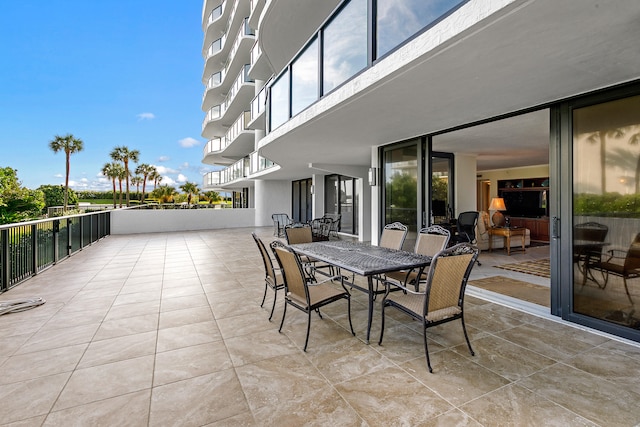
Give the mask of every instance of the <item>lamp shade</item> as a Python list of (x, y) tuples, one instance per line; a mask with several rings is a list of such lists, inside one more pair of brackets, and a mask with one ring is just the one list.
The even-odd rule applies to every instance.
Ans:
[(503, 227), (506, 222), (504, 215), (500, 211), (506, 210), (506, 205), (505, 207), (504, 199), (498, 197), (496, 198), (492, 198), (489, 208), (489, 210), (493, 210), (497, 212), (495, 212), (492, 217), (492, 221), (495, 227)]
[(489, 210), (504, 211), (506, 210), (504, 199), (499, 197), (495, 197), (497, 198), (492, 198), (489, 208)]

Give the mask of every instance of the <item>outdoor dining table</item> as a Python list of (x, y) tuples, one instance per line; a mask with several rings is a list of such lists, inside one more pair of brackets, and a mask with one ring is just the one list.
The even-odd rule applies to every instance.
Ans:
[(348, 285), (361, 291), (368, 293), (368, 317), (366, 343), (369, 343), (375, 296), (385, 292), (384, 288), (378, 291), (374, 286), (375, 277), (391, 271), (406, 270), (430, 266), (431, 257), (405, 251), (390, 249), (365, 243), (344, 240), (324, 241), (289, 245), (295, 252), (367, 278), (367, 289), (350, 281)]

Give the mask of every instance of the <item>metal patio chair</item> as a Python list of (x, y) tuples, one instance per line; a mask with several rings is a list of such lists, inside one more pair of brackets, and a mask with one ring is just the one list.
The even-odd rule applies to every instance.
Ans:
[(382, 319), (379, 345), (382, 344), (385, 322), (385, 311), (387, 307), (393, 307), (422, 322), (425, 354), (429, 372), (433, 372), (430, 361), (427, 340), (427, 329), (447, 322), (460, 319), (464, 335), (471, 355), (475, 355), (470, 343), (464, 320), (464, 298), (467, 281), (479, 252), (478, 248), (466, 243), (462, 243), (441, 251), (434, 257), (427, 274), (426, 287), (425, 292), (417, 292), (401, 285), (394, 285), (400, 287), (404, 292), (390, 292), (394, 286), (386, 283), (386, 292), (382, 301)]
[[(274, 246), (274, 253), (283, 273), (285, 289), (285, 303), (279, 331), (280, 333), (285, 320), (287, 306), (290, 305), (306, 313), (307, 315), (307, 328), (305, 342), (303, 349), (306, 353), (309, 338), (311, 319), (311, 314), (314, 310), (322, 318), (320, 311), (321, 307), (342, 299), (347, 299), (348, 308), (348, 316), (351, 332), (355, 336), (351, 321), (351, 307), (350, 294), (344, 285), (343, 279), (338, 276), (327, 279), (326, 281), (309, 286), (304, 273), (302, 265), (298, 256), (289, 248)], [(335, 279), (340, 279), (342, 289), (336, 287), (326, 283)]]

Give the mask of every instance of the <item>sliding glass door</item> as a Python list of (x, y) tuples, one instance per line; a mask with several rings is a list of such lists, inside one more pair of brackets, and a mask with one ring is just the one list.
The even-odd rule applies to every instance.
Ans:
[(571, 124), (566, 134), (573, 168), (570, 176), (571, 196), (563, 201), (569, 209), (568, 227), (563, 227), (561, 237), (566, 237), (572, 260), (567, 259), (562, 263), (566, 277), (572, 277), (570, 288), (563, 286), (563, 317), (570, 320), (635, 340), (640, 340), (640, 314), (635, 306), (640, 300), (640, 95), (618, 97), (614, 91), (608, 99), (602, 96), (587, 98), (566, 107), (565, 116)]
[(409, 228), (409, 233), (405, 242), (405, 248), (411, 248), (417, 234), (418, 222), (418, 214), (421, 210), (422, 203), (419, 199), (419, 166), (422, 150), (420, 138), (403, 144), (390, 147), (383, 151), (383, 162), (384, 168), (383, 173), (384, 187), (384, 224), (400, 222)]

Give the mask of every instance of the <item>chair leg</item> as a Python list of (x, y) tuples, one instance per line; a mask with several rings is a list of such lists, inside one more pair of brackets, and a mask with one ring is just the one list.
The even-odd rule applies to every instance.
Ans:
[(625, 288), (626, 294), (628, 298), (630, 303), (633, 304), (633, 302), (629, 292), (627, 284), (627, 280), (626, 277), (623, 277), (624, 286)]
[(428, 348), (427, 340), (427, 336), (426, 332), (427, 332), (426, 324), (423, 323), (423, 335), (425, 352), (427, 364), (428, 369), (430, 373), (434, 373), (430, 363), (430, 358)]
[(379, 342), (378, 344), (381, 345), (383, 339), (383, 335), (385, 327), (385, 302), (384, 299), (382, 303), (381, 322), (381, 328)]
[(286, 316), (287, 302), (285, 301), (281, 323), (279, 328), (279, 332), (281, 332), (282, 327), (284, 323), (285, 318)]
[(262, 301), (260, 305), (260, 307), (263, 307), (266, 297), (268, 285), (267, 284), (265, 280), (265, 288)]
[(351, 305), (350, 296), (345, 299), (347, 299), (348, 307), (348, 316), (351, 332), (354, 337), (356, 335), (352, 325), (351, 312)]
[(464, 316), (461, 317), (462, 326), (465, 338), (468, 345), (469, 350), (471, 355), (474, 356), (475, 356), (475, 354), (471, 346), (466, 327), (464, 320)]
[(274, 295), (272, 307), (270, 315), (268, 320), (271, 321), (275, 308), (277, 296), (277, 288), (274, 288)]
[(308, 314), (308, 318), (306, 335), (305, 342), (304, 346), (303, 351), (306, 352), (309, 338), (310, 331), (311, 315), (311, 310), (310, 310), (306, 313)]

